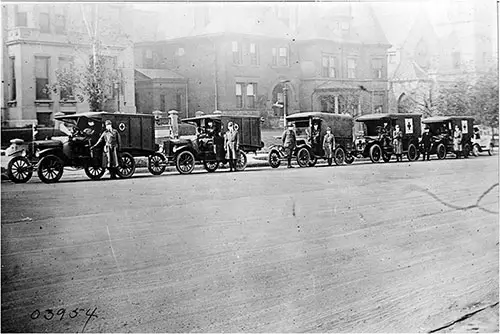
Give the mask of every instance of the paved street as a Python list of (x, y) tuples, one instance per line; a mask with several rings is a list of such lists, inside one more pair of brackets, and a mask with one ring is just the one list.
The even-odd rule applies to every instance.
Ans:
[[(47, 332), (345, 332), (426, 332), (437, 329), (470, 313), (498, 302), (499, 255), (498, 248), (498, 157), (482, 156), (465, 160), (378, 164), (363, 162), (350, 166), (297, 169), (258, 167), (239, 173), (218, 172), (211, 174), (202, 171), (183, 176), (172, 173), (156, 177), (145, 174), (126, 180), (87, 181), (85, 177), (65, 177), (56, 185), (42, 184), (35, 178), (25, 185), (2, 182), (1, 259), (2, 263), (2, 331)], [(491, 323), (498, 332), (498, 311), (490, 313)]]

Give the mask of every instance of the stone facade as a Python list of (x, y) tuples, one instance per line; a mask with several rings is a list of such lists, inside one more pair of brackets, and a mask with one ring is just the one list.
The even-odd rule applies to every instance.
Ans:
[(71, 95), (65, 97), (53, 92), (44, 93), (41, 87), (56, 82), (56, 69), (86, 66), (91, 52), (89, 38), (83, 22), (85, 16), (89, 21), (93, 15), (98, 15), (101, 23), (102, 47), (102, 54), (112, 60), (120, 73), (120, 81), (109, 90), (109, 97), (105, 107), (107, 111), (115, 111), (135, 113), (133, 42), (127, 38), (124, 26), (120, 26), (119, 21), (125, 22), (130, 14), (122, 5), (97, 5), (98, 9), (94, 13), (91, 5), (73, 5), (57, 4), (51, 5), (20, 4), (18, 5), (3, 5), (6, 21), (4, 46), (8, 59), (8, 69), (5, 76), (7, 88), (4, 92), (4, 99), (8, 101), (2, 116), (2, 126), (13, 127), (35, 124), (51, 126), (55, 113), (73, 113), (89, 111), (88, 103)]

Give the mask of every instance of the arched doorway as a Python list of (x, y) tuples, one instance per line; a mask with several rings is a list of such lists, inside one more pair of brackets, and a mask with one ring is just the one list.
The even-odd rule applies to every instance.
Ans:
[[(286, 84), (287, 89), (286, 90), (286, 97), (288, 112), (292, 109), (290, 107), (293, 102), (293, 89), (289, 83), (279, 83), (275, 85), (272, 91), (272, 97), (271, 102), (272, 100), (273, 115), (281, 117), (284, 115), (284, 108), (283, 108), (285, 100), (284, 89)], [(277, 105), (282, 105), (280, 106)]]

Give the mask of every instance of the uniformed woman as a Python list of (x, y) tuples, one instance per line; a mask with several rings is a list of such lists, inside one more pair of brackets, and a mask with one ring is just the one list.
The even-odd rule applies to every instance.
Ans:
[(328, 165), (332, 165), (333, 157), (336, 144), (335, 142), (335, 138), (331, 131), (331, 127), (328, 127), (325, 134), (323, 142), (323, 149), (325, 153), (325, 157), (327, 158), (328, 164)]
[(121, 140), (120, 135), (117, 130), (112, 128), (112, 123), (109, 119), (105, 121), (106, 130), (102, 134), (96, 144), (90, 148), (93, 149), (104, 141), (103, 162), (103, 168), (108, 168), (110, 175), (112, 179), (116, 178), (116, 170), (118, 166), (118, 151), (121, 146)]
[(394, 152), (396, 156), (398, 162), (401, 161), (402, 163), (403, 145), (402, 139), (403, 135), (399, 125), (396, 125), (395, 128), (393, 135), (393, 140)]
[(462, 132), (457, 124), (455, 127), (455, 130), (453, 134), (453, 145), (456, 157), (457, 158), (459, 158), (461, 154), (462, 150)]

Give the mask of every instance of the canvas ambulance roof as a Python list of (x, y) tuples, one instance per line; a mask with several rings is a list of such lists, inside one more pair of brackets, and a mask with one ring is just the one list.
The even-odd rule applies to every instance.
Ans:
[(436, 123), (440, 123), (450, 121), (456, 119), (475, 119), (471, 116), (435, 116), (427, 118), (423, 120), (422, 119), (422, 123), (427, 124)]
[(358, 122), (373, 121), (387, 119), (397, 119), (403, 117), (417, 117), (422, 115), (420, 114), (415, 113), (411, 114), (398, 114), (382, 113), (378, 113), (376, 114), (369, 114), (363, 115), (357, 118), (356, 121)]

